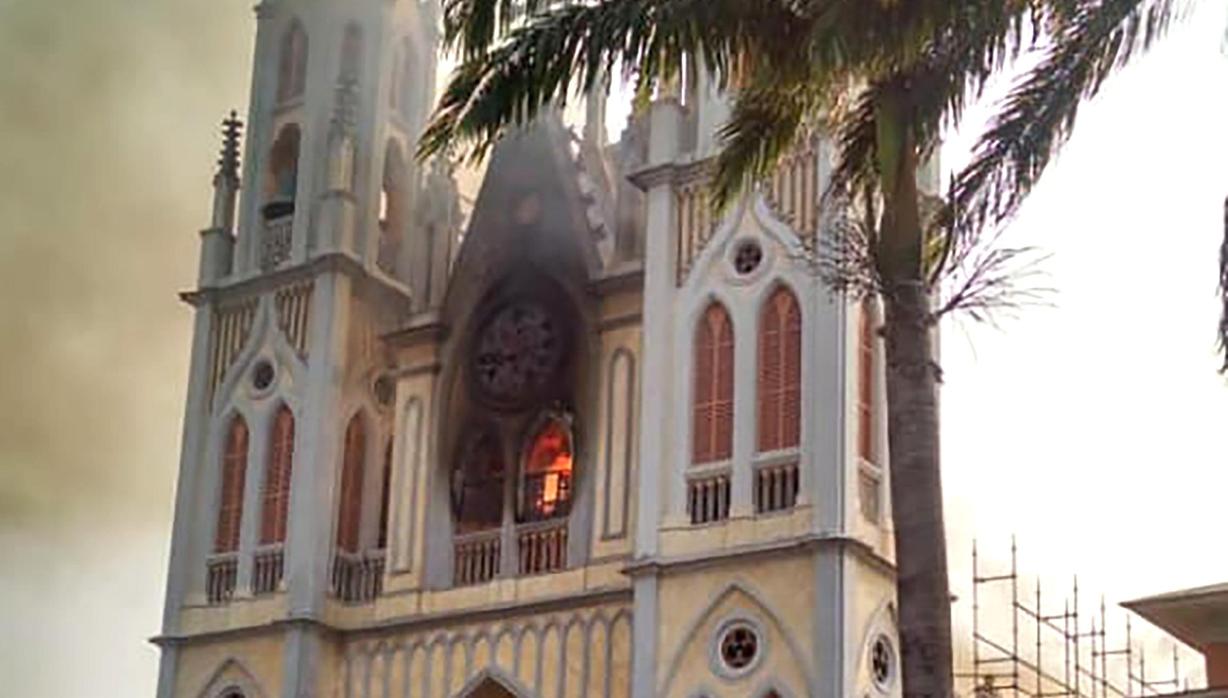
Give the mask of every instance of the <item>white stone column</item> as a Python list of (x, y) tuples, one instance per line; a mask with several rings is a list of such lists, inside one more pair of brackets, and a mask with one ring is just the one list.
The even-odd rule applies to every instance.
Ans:
[[(643, 344), (643, 375), (640, 400), (640, 450), (638, 480), (635, 490), (638, 500), (634, 558), (651, 558), (657, 554), (664, 502), (668, 501), (670, 484), (680, 465), (672, 459), (676, 409), (672, 388), (676, 368), (673, 341), (677, 319), (676, 284), (677, 253), (675, 215), (676, 202), (668, 166), (677, 158), (684, 111), (676, 98), (669, 97), (656, 102), (650, 107), (649, 166), (644, 184), (647, 194), (643, 328), (644, 337), (652, 339)], [(632, 692), (633, 698), (653, 698), (656, 686), (658, 590), (655, 577), (645, 576), (636, 578), (634, 586), (634, 634)]]
[(291, 616), (317, 616), (321, 609), (327, 585), (337, 473), (337, 462), (340, 452), (340, 404), (350, 297), (350, 280), (339, 271), (317, 276), (313, 300), (308, 373), (301, 406), (296, 416), (295, 447), (285, 565)]

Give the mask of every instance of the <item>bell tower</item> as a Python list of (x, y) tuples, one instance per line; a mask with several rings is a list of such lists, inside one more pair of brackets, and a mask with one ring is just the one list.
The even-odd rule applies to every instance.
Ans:
[(181, 295), (194, 309), (194, 333), (162, 634), (154, 640), (162, 649), (158, 696), (329, 696), (335, 681), (335, 607), (378, 594), (382, 584), (395, 392), (390, 360), (381, 338), (412, 314), (440, 304), (458, 221), (451, 175), (440, 165), (419, 166), (413, 158), (414, 140), (428, 115), (435, 87), (438, 11), (434, 0), (264, 1), (259, 3), (250, 104), (245, 125), (234, 112), (224, 123), (224, 143), (214, 183), (213, 215), (203, 237), (198, 287)]
[(420, 174), (412, 158), (413, 137), (421, 128), (431, 105), (436, 67), (434, 3), (370, 1), (322, 3), (299, 0), (268, 0), (260, 5), (244, 179), (248, 183), (239, 216), (240, 229), (250, 233), (238, 241), (234, 272), (245, 277), (335, 252), (349, 255), (370, 271), (407, 287), (425, 278), (425, 268), (415, 268), (414, 245), (406, 238)]

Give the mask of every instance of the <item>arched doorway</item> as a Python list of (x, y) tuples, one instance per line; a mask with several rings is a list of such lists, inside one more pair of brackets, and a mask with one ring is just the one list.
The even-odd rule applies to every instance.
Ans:
[(510, 691), (503, 685), (494, 679), (488, 677), (470, 691), (465, 698), (516, 698), (515, 694)]

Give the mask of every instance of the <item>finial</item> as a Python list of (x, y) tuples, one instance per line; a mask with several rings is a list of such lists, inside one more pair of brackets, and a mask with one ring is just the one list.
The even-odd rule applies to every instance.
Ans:
[(218, 162), (218, 170), (217, 177), (234, 183), (238, 183), (239, 161), (239, 151), (240, 141), (243, 125), (235, 110), (231, 110), (229, 116), (222, 122), (224, 139), (220, 158)]

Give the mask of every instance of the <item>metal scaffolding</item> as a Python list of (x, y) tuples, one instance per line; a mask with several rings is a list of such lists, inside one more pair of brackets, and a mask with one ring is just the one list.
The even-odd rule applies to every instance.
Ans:
[[(1031, 595), (1021, 590), (1016, 540), (1012, 536), (1009, 573), (983, 574), (975, 541), (972, 552), (972, 671), (956, 673), (965, 688), (961, 695), (984, 698), (1128, 698), (1165, 695), (1190, 688), (1182, 684), (1177, 640), (1172, 640), (1171, 677), (1159, 679), (1147, 676), (1148, 664), (1143, 647), (1135, 645), (1130, 614), (1124, 611), (1125, 643), (1113, 645), (1107, 630), (1109, 618), (1104, 598), (1100, 598), (1098, 611), (1085, 612), (1081, 604), (1078, 579), (1075, 575), (1069, 595), (1059, 600), (1061, 611), (1042, 598), (1041, 583), (1037, 580)], [(996, 612), (994, 629), (998, 634), (986, 629), (981, 606), (986, 587), (1010, 590), (1009, 617)]]

